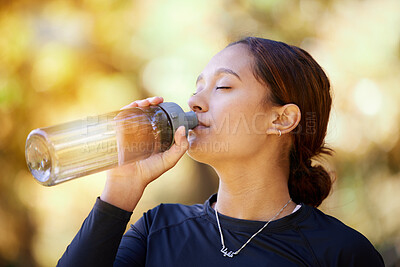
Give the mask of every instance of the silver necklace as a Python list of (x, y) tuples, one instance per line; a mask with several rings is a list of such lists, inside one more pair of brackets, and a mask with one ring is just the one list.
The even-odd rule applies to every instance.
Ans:
[(226, 256), (232, 258), (233, 256), (238, 254), (254, 237), (266, 228), (268, 224), (278, 216), (287, 206), (292, 200), (291, 197), (288, 202), (279, 210), (277, 214), (273, 217), (261, 228), (254, 234), (236, 251), (235, 252), (231, 251), (228, 252), (228, 248), (226, 246), (225, 248), (224, 239), (221, 228), (217, 211), (217, 209), (215, 206), (215, 214), (219, 230), (220, 234), (221, 242), (222, 246), (221, 250), (220, 250), (224, 257)]

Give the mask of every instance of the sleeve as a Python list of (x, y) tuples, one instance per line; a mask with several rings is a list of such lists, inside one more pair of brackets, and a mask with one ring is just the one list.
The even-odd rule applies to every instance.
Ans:
[(159, 210), (160, 205), (143, 214), (143, 215), (125, 234), (122, 238), (114, 263), (114, 267), (129, 266), (133, 266), (137, 267), (146, 265), (147, 245), (148, 245), (147, 241), (151, 231), (152, 227), (154, 228), (154, 220)]
[(88, 216), (83, 223), (79, 231), (58, 262), (57, 266), (72, 266), (76, 267), (83, 266), (112, 266), (123, 234), (125, 232), (126, 226), (133, 212), (128, 212), (103, 201), (97, 198), (95, 205)]
[(122, 238), (121, 243), (118, 250), (114, 264), (114, 266), (145, 266), (146, 261), (147, 243), (147, 234), (146, 228), (142, 227), (144, 225), (145, 217), (140, 218), (134, 225), (130, 225), (132, 226)]

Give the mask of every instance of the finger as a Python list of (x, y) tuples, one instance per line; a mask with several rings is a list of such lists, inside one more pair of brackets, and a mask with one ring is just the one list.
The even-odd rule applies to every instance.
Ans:
[(127, 109), (135, 107), (142, 107), (152, 105), (157, 105), (163, 102), (163, 98), (158, 96), (156, 96), (142, 100), (137, 100), (121, 108), (120, 110)]
[(138, 105), (136, 101), (133, 102), (121, 108), (120, 110), (127, 109), (135, 107), (138, 107)]
[(143, 99), (145, 100), (138, 100), (137, 102), (139, 107), (146, 107), (150, 105), (150, 104), (148, 99)]
[(151, 105), (156, 105), (163, 102), (163, 98), (161, 97), (155, 96), (147, 99), (149, 100), (149, 101)]

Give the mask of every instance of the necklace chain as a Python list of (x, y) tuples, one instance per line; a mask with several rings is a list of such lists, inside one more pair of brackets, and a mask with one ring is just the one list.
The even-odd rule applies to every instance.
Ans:
[(220, 234), (221, 242), (222, 246), (221, 250), (220, 250), (223, 255), (231, 258), (239, 253), (253, 238), (267, 227), (268, 224), (278, 216), (280, 215), (280, 214), (287, 206), (292, 200), (291, 197), (288, 202), (276, 213), (274, 217), (273, 217), (262, 227), (255, 233), (235, 252), (231, 251), (228, 252), (228, 248), (225, 246), (224, 239), (220, 224), (217, 209), (215, 206), (215, 214)]

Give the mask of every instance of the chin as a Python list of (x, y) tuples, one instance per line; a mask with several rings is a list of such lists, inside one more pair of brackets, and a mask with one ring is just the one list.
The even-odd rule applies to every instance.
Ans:
[(228, 143), (222, 142), (202, 142), (199, 140), (193, 139), (189, 141), (189, 148), (187, 152), (188, 156), (197, 161), (205, 164), (212, 165), (212, 162), (224, 160), (222, 159), (225, 158), (229, 155), (229, 147)]

